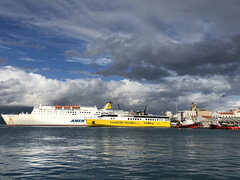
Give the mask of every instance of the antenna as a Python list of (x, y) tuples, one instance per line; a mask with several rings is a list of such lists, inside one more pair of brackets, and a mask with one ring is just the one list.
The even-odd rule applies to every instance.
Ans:
[(119, 111), (121, 109), (120, 106), (120, 104), (118, 104)]
[(146, 114), (147, 106), (146, 104), (144, 111), (144, 114)]
[(177, 105), (178, 105), (176, 101), (176, 115), (178, 113), (178, 109)]

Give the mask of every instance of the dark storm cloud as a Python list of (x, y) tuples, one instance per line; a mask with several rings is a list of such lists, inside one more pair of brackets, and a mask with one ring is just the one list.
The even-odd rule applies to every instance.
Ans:
[(94, 57), (103, 55), (112, 57), (113, 64), (106, 69), (100, 69), (97, 73), (106, 76), (119, 76), (130, 79), (156, 81), (162, 80), (163, 77), (171, 76), (172, 74), (183, 75), (189, 74), (194, 75), (219, 74), (223, 73), (227, 75), (230, 73), (234, 75), (237, 71), (239, 52), (239, 40), (240, 24), (237, 17), (240, 17), (240, 5), (239, 1), (235, 0), (226, 1), (222, 0), (214, 0), (210, 2), (206, 0), (194, 1), (187, 0), (177, 1), (154, 1), (150, 1), (68, 1), (64, 2), (60, 1), (43, 1), (39, 4), (31, 1), (26, 1), (22, 3), (15, 1), (8, 2), (0, 1), (0, 11), (6, 16), (21, 18), (23, 22), (54, 31), (60, 34), (87, 41), (89, 48), (84, 52), (78, 52), (75, 50), (65, 50), (65, 56), (88, 57)]
[[(33, 1), (0, 1), (0, 16), (7, 16), (20, 20), (23, 25), (31, 25), (46, 33), (62, 36), (86, 42), (86, 48), (79, 47), (65, 49), (65, 58), (73, 57), (70, 62), (87, 64), (83, 58), (88, 58), (88, 64), (97, 63), (90, 57), (110, 57), (112, 62), (105, 67), (96, 66), (96, 74), (104, 76), (120, 76), (131, 81), (105, 82), (101, 80), (85, 81), (80, 83), (76, 81), (58, 82), (41, 77), (43, 84), (37, 93), (32, 95), (26, 88), (26, 96), (30, 96), (37, 102), (60, 103), (74, 103), (79, 101), (88, 103), (86, 105), (100, 104), (111, 96), (115, 100), (120, 100), (131, 106), (141, 104), (149, 104), (155, 112), (163, 106), (167, 109), (172, 109), (177, 102), (186, 108), (193, 101), (198, 101), (199, 103), (213, 105), (221, 94), (225, 94), (225, 104), (232, 104), (238, 106), (239, 86), (240, 28), (238, 17), (240, 17), (240, 0), (201, 0), (197, 1), (187, 0), (158, 1), (153, 0), (111, 1), (41, 1), (41, 3)], [(24, 41), (11, 41), (11, 43), (1, 40), (3, 45), (24, 45)], [(9, 95), (13, 103), (18, 102)], [(21, 98), (21, 102), (26, 103), (26, 99)], [(56, 94), (55, 87), (59, 88)], [(80, 73), (86, 72), (84, 68)], [(63, 86), (58, 87), (59, 83)]]
[(239, 73), (240, 57), (240, 44), (239, 37), (237, 34), (236, 36), (226, 37), (222, 39), (215, 39), (192, 44), (176, 44), (168, 41), (165, 45), (161, 44), (153, 46), (153, 45), (136, 46), (128, 49), (130, 55), (123, 54), (128, 50), (126, 49), (122, 49), (112, 55), (114, 62), (109, 68), (99, 71), (99, 74), (108, 75), (118, 75), (126, 78), (142, 80), (140, 79), (146, 79), (151, 81), (162, 80), (161, 78), (173, 75), (169, 72), (175, 73), (178, 75), (213, 75), (217, 74), (232, 75)]

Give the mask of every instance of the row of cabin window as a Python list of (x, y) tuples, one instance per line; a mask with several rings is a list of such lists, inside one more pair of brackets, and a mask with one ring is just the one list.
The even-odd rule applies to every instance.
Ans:
[[(144, 120), (151, 121), (160, 121), (160, 119), (154, 119), (148, 118)], [(142, 120), (142, 118), (128, 118), (128, 120)], [(109, 119), (114, 120), (116, 118), (111, 118)], [(162, 121), (165, 121), (165, 119), (162, 119)]]
[[(66, 112), (64, 111), (38, 111), (38, 114), (43, 113), (47, 113), (45, 112), (51, 113), (49, 112), (54, 112), (54, 114), (57, 114), (57, 112)], [(82, 113), (92, 113), (90, 112), (83, 112), (79, 111), (81, 112), (77, 111), (68, 111), (68, 113), (75, 113), (76, 115), (77, 112)], [(98, 114), (100, 114), (100, 112), (95, 112)]]
[[(48, 113), (57, 114), (57, 112), (64, 113), (66, 112), (60, 111), (41, 111), (39, 112), (38, 113), (38, 114), (43, 113)], [(77, 113), (77, 112), (72, 111), (68, 111), (68, 113), (78, 114)], [(92, 113), (90, 112), (78, 112), (81, 113)]]
[[(39, 112), (65, 112), (67, 111), (62, 111), (57, 110), (53, 111), (36, 111)], [(75, 112), (76, 114), (76, 112), (83, 113), (92, 113), (90, 112), (77, 111), (68, 111), (68, 114), (70, 112), (71, 113)], [(95, 113), (99, 113), (101, 112), (97, 112)]]
[[(147, 118), (143, 120), (152, 121), (160, 121), (160, 119), (155, 119)], [(128, 118), (128, 120), (142, 120), (142, 118)], [(162, 120), (164, 120), (163, 118)]]

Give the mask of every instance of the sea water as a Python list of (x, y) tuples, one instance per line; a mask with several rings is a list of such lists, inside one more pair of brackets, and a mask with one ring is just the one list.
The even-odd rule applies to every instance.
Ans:
[(163, 178), (172, 179), (208, 179), (213, 178), (217, 179), (236, 178), (240, 178), (240, 131), (200, 129), (157, 128), (129, 128), (95, 127), (11, 127), (1, 124), (0, 129), (0, 179), (19, 179), (23, 178), (40, 179), (159, 179)]

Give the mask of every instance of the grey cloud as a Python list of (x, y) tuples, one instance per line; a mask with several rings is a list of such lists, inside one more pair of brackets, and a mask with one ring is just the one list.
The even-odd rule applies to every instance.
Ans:
[(5, 90), (13, 87), (17, 87), (17, 86), (21, 85), (20, 81), (12, 78), (7, 80), (1, 81), (0, 82), (0, 89), (4, 89)]
[(0, 39), (0, 44), (5, 45), (16, 46), (28, 48), (43, 49), (45, 49), (45, 46), (38, 44), (34, 44), (28, 41), (21, 39), (18, 41), (14, 41), (7, 39)]
[[(0, 1), (0, 11), (1, 15), (20, 18), (23, 24), (30, 24), (44, 30), (78, 40), (85, 40), (88, 48), (83, 52), (71, 50), (65, 51), (65, 57), (80, 56), (87, 57), (110, 56), (113, 62), (109, 67), (104, 68), (98, 67), (97, 75), (110, 76), (115, 76), (149, 83), (146, 87), (152, 87), (150, 92), (133, 92), (129, 94), (130, 89), (123, 86), (127, 90), (122, 92), (120, 88), (113, 87), (95, 81), (96, 85), (82, 84), (83, 88), (90, 89), (99, 87), (100, 94), (93, 96), (97, 91), (91, 91), (83, 96), (77, 92), (84, 89), (74, 83), (68, 86), (69, 93), (63, 93), (58, 97), (62, 103), (74, 103), (75, 95), (79, 101), (85, 101), (90, 104), (94, 97), (98, 104), (110, 94), (104, 94), (103, 88), (109, 90), (114, 89), (111, 95), (114, 99), (123, 98), (124, 102), (137, 104), (153, 102), (151, 108), (158, 109), (161, 103), (168, 108), (175, 106), (176, 101), (183, 103), (184, 108), (190, 103), (191, 99), (204, 99), (211, 104), (218, 99), (218, 95), (225, 91), (228, 96), (232, 94), (239, 96), (239, 82), (240, 28), (240, 24), (237, 17), (240, 17), (239, 0), (214, 0), (210, 1), (204, 0), (197, 1), (187, 0), (180, 1), (176, 0), (170, 1), (134, 1), (44, 1), (40, 3), (33, 1)], [(163, 91), (155, 91), (154, 87), (160, 90), (159, 86), (164, 87)], [(24, 45), (24, 42), (18, 41), (14, 44)], [(138, 88), (145, 88), (144, 84)], [(91, 97), (88, 101), (87, 97)]]
[[(118, 103), (126, 110), (130, 110), (131, 108), (142, 109), (147, 104), (149, 108), (149, 113), (160, 113), (166, 110), (170, 110), (174, 111), (176, 103), (180, 105), (179, 109), (189, 108), (191, 101), (195, 101), (200, 102), (200, 106), (205, 104), (209, 108), (215, 108), (221, 94), (225, 94), (224, 100), (227, 100), (223, 103), (233, 106), (228, 108), (236, 107), (238, 102), (237, 96), (228, 93), (239, 86), (233, 87), (233, 83), (237, 83), (237, 78), (231, 82), (224, 76), (210, 76), (206, 77), (178, 76), (166, 78), (164, 82), (155, 84), (149, 83), (142, 83), (135, 81), (126, 80), (118, 81), (105, 81), (98, 78), (92, 79), (80, 79), (59, 81), (54, 79), (48, 79), (36, 73), (28, 73), (20, 69), (9, 66), (0, 69), (0, 77), (1, 81), (0, 92), (1, 97), (0, 102), (1, 105), (28, 105), (43, 104), (47, 105), (54, 104), (76, 104), (102, 107), (106, 101), (111, 100), (114, 102), (116, 107)], [(9, 74), (9, 76), (2, 76), (5, 74)]]
[[(111, 55), (114, 62), (108, 69), (101, 70), (97, 73), (107, 76), (116, 74), (123, 77), (138, 79), (146, 79), (151, 81), (160, 80), (163, 78), (172, 74), (168, 72), (174, 72), (179, 75), (183, 75), (187, 74), (194, 75), (211, 75), (217, 74), (234, 75), (239, 72), (240, 45), (239, 36), (231, 36), (221, 40), (217, 40), (215, 39), (192, 44), (178, 44), (170, 42), (166, 42), (165, 44), (154, 43), (129, 47), (125, 48), (120, 46), (117, 52), (113, 50), (108, 50), (113, 53)], [(114, 46), (108, 46), (113, 48)]]

